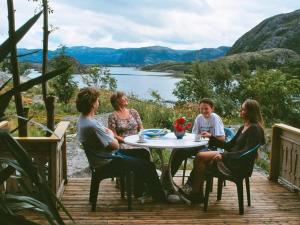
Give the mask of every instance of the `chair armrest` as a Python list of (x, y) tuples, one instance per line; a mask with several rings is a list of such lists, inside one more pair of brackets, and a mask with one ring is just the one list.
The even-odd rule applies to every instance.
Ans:
[(260, 146), (260, 144), (259, 144), (254, 147), (248, 150), (247, 150), (241, 154), (241, 155), (237, 157), (237, 159), (241, 159), (248, 156), (253, 153), (256, 153), (258, 149)]

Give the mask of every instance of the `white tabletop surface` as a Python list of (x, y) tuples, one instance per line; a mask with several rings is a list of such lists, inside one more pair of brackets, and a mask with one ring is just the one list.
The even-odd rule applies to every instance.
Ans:
[(177, 149), (178, 148), (187, 148), (198, 147), (203, 146), (208, 144), (208, 139), (203, 140), (196, 142), (194, 141), (195, 137), (194, 134), (186, 133), (183, 139), (177, 139), (174, 133), (168, 133), (168, 134), (162, 137), (158, 138), (149, 138), (145, 136), (144, 141), (145, 139), (145, 143), (140, 143), (138, 142), (139, 138), (139, 135), (132, 135), (125, 138), (124, 140), (126, 144), (142, 147), (159, 148)]

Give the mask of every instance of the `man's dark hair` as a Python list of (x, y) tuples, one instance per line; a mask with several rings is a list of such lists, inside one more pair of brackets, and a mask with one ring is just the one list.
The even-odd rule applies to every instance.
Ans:
[(84, 115), (86, 115), (91, 112), (93, 106), (96, 101), (97, 101), (100, 94), (98, 90), (94, 88), (90, 87), (85, 87), (87, 88), (82, 88), (77, 95), (76, 102), (76, 109)]
[(208, 106), (209, 104), (211, 108), (214, 108), (214, 103), (211, 99), (207, 98), (205, 98), (201, 99), (201, 101), (199, 103), (199, 104), (204, 103), (208, 104)]

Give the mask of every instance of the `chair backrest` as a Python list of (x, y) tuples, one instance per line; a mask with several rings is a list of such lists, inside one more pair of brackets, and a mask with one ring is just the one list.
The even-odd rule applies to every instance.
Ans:
[(228, 127), (226, 127), (224, 128), (225, 136), (225, 142), (227, 142), (231, 140), (235, 135), (235, 133), (233, 129)]
[(91, 170), (93, 171), (92, 161), (91, 157), (92, 157), (90, 152), (89, 152), (87, 144), (83, 143), (81, 143), (82, 146), (84, 150), (86, 156), (88, 160), (89, 165)]
[(252, 174), (254, 166), (255, 160), (257, 157), (258, 150), (261, 145), (259, 144), (255, 146), (248, 150), (247, 150), (238, 157), (238, 159), (244, 163), (245, 167), (244, 176), (246, 177), (250, 177)]
[(246, 157), (250, 155), (254, 155), (253, 154), (256, 156), (258, 149), (260, 146), (260, 144), (257, 145), (241, 154), (239, 157), (240, 158)]
[[(224, 127), (226, 128), (224, 128), (225, 138), (225, 142), (229, 142), (235, 135), (235, 133), (233, 129), (231, 128)], [(220, 152), (224, 152), (224, 149), (218, 148), (216, 149)], [(211, 147), (212, 150), (213, 148), (213, 146), (209, 146)]]
[(112, 152), (108, 152), (100, 151), (94, 148), (89, 146), (88, 144), (83, 142), (82, 145), (89, 163), (90, 168), (93, 169), (97, 167), (98, 167), (99, 160), (115, 159), (119, 159), (122, 158), (122, 157), (118, 155), (114, 155)]

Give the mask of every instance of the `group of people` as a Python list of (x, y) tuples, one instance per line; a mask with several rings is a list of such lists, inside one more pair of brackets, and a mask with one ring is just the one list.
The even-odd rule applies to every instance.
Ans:
[[(95, 115), (99, 106), (99, 92), (94, 88), (88, 87), (80, 90), (76, 99), (76, 108), (81, 114), (77, 123), (79, 141), (89, 147), (85, 150), (93, 153), (89, 156), (89, 161), (95, 169), (120, 172), (127, 170), (133, 171), (134, 175), (134, 193), (135, 197), (140, 197), (146, 192), (150, 194), (154, 200), (161, 202), (167, 202), (167, 194), (162, 187), (149, 151), (149, 149), (137, 148), (124, 143), (124, 138), (130, 135), (137, 134), (143, 127), (141, 119), (138, 113), (135, 109), (128, 109), (128, 99), (124, 92), (117, 92), (111, 95), (110, 101), (115, 111), (110, 114), (108, 120), (108, 128), (95, 119)], [(232, 158), (235, 155), (257, 145), (265, 142), (264, 137), (263, 122), (258, 102), (250, 99), (246, 100), (242, 105), (240, 111), (240, 116), (244, 123), (231, 141), (225, 142), (224, 126), (222, 120), (214, 111), (214, 104), (212, 100), (206, 98), (201, 100), (199, 105), (200, 113), (196, 118), (193, 126), (192, 133), (199, 134), (204, 137), (209, 138), (209, 143), (208, 147), (177, 150), (174, 155), (172, 163), (171, 173), (174, 177), (183, 160), (190, 156), (195, 156), (193, 169), (189, 178), (186, 184), (191, 186), (192, 191), (185, 196), (190, 199), (192, 203), (203, 203), (203, 184), (205, 177), (205, 172), (206, 166), (215, 162), (222, 163), (224, 167), (233, 173), (239, 174), (243, 169), (243, 164), (233, 163)], [(223, 148), (224, 152), (215, 151), (217, 147)], [(114, 155), (119, 157), (100, 157), (105, 156)]]

